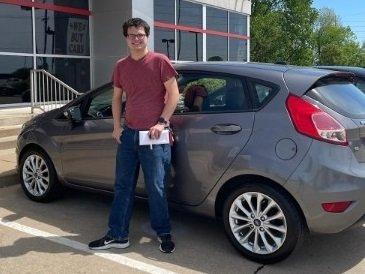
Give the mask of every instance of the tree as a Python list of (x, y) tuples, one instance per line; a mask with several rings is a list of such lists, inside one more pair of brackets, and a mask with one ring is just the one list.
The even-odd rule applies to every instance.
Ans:
[(339, 65), (360, 66), (364, 66), (364, 56), (361, 50), (360, 45), (356, 40), (356, 38), (350, 27), (344, 27), (341, 23), (340, 19), (331, 9), (324, 8), (319, 11), (319, 15), (316, 22), (314, 32), (316, 63), (320, 65)]
[(251, 55), (253, 61), (266, 62), (277, 62), (279, 61), (299, 65), (309, 65), (313, 63), (314, 57), (312, 47), (314, 23), (318, 14), (315, 9), (311, 7), (312, 0), (254, 0), (252, 3), (251, 28)]

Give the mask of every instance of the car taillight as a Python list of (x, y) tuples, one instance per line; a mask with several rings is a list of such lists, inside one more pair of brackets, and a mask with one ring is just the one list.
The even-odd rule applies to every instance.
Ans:
[(298, 132), (305, 135), (318, 140), (323, 141), (330, 143), (347, 146), (348, 145), (345, 128), (331, 116), (316, 106), (310, 103), (299, 97), (293, 95), (289, 95), (286, 102), (286, 106), (294, 126)]
[(324, 203), (322, 203), (322, 207), (326, 212), (335, 213), (341, 213), (345, 211), (352, 203), (352, 201), (344, 201), (340, 202)]

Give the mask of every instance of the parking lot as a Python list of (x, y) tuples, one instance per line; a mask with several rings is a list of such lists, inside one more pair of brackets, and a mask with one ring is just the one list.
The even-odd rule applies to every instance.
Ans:
[(131, 228), (130, 240), (132, 245), (124, 250), (112, 250), (101, 252), (92, 252), (87, 249), (87, 243), (103, 235), (106, 228), (108, 214), (112, 199), (111, 195), (107, 195), (71, 190), (66, 191), (63, 198), (48, 204), (35, 203), (25, 197), (19, 185), (0, 187), (0, 273), (112, 273), (116, 272), (129, 273), (141, 272), (162, 273), (268, 273), (365, 273), (365, 224), (360, 225), (340, 234), (332, 235), (314, 235), (306, 239), (301, 248), (295, 251), (286, 261), (273, 265), (260, 265), (247, 260), (238, 254), (226, 239), (223, 229), (217, 221), (188, 213), (171, 210), (173, 233), (177, 248), (174, 254), (162, 254), (158, 249), (158, 244), (149, 225), (148, 208), (147, 203), (143, 201), (136, 202)]

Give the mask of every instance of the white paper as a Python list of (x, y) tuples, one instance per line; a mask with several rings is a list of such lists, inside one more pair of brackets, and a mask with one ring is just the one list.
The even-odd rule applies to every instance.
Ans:
[(149, 135), (149, 131), (139, 131), (139, 144), (141, 145), (145, 145), (164, 144), (169, 144), (169, 130), (163, 130), (161, 134), (159, 139), (150, 139)]

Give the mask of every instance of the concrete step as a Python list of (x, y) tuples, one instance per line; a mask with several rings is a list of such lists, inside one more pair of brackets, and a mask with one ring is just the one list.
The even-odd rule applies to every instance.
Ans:
[(31, 119), (33, 117), (30, 115), (19, 115), (13, 114), (15, 115), (0, 115), (0, 127), (6, 126), (21, 125)]
[(12, 135), (14, 136), (2, 137), (0, 139), (0, 150), (11, 149), (15, 148), (16, 146), (17, 139), (17, 135)]
[(10, 126), (0, 126), (0, 138), (5, 137), (11, 136), (18, 135), (21, 129), (22, 125), (14, 125)]

